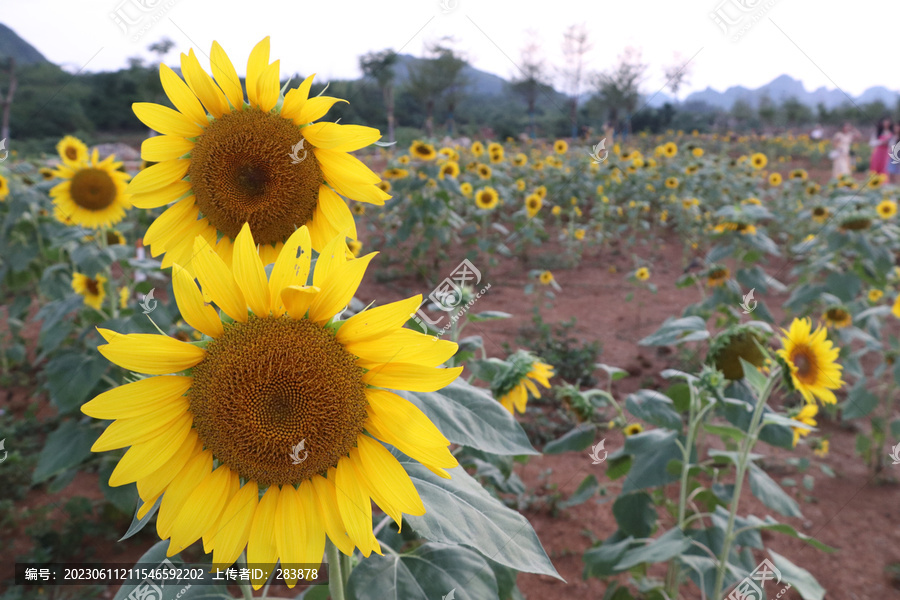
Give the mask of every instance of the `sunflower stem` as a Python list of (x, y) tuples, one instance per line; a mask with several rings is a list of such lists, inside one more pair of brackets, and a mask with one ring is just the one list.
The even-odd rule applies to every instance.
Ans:
[(345, 595), (345, 584), (340, 553), (338, 549), (330, 540), (326, 539), (326, 558), (328, 567), (329, 587), (329, 592), (332, 600), (346, 600)]

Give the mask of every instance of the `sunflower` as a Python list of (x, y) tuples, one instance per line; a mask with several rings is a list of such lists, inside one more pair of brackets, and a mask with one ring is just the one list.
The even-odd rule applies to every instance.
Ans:
[(644, 430), (643, 426), (638, 423), (632, 423), (624, 428), (624, 432), (626, 436), (630, 436), (635, 435), (640, 433)]
[(546, 270), (541, 272), (538, 276), (539, 281), (543, 285), (550, 285), (554, 281), (554, 277), (552, 272)]
[(813, 453), (820, 458), (824, 458), (828, 454), (829, 450), (829, 440), (823, 439), (824, 440), (819, 440), (818, 444), (814, 448)]
[[(795, 415), (791, 416), (791, 419), (812, 427), (816, 426), (817, 422), (814, 418), (817, 414), (819, 409), (817, 404), (806, 403)], [(805, 436), (810, 433), (810, 429), (798, 427), (792, 427), (793, 433), (793, 445), (796, 446), (801, 436)]]
[(699, 165), (690, 165), (685, 168), (685, 171), (684, 171), (686, 175), (692, 175), (696, 174), (699, 170)]
[(581, 241), (583, 241), (585, 237), (586, 233), (585, 229), (581, 228), (577, 228), (573, 233), (573, 236), (576, 240)]
[(751, 165), (755, 170), (759, 170), (763, 168), (768, 164), (768, 160), (765, 154), (757, 152), (751, 155), (750, 160)]
[(857, 213), (846, 216), (840, 224), (840, 229), (847, 231), (863, 231), (869, 229), (872, 223), (871, 219), (864, 212), (857, 212)]
[(8, 196), (10, 192), (8, 179), (1, 175), (0, 176), (0, 200), (4, 200)]
[(516, 154), (513, 158), (512, 163), (515, 166), (524, 166), (528, 160), (525, 154), (520, 152)]
[(105, 286), (107, 279), (105, 276), (98, 274), (91, 278), (84, 274), (77, 272), (73, 272), (72, 287), (74, 292), (82, 296), (85, 304), (92, 307), (100, 311), (106, 295)]
[(460, 169), (458, 163), (454, 161), (449, 161), (441, 166), (439, 173), (439, 178), (443, 180), (445, 177), (454, 178), (454, 179), (460, 174)]
[(827, 221), (831, 214), (828, 208), (823, 206), (817, 206), (812, 209), (811, 214), (813, 221), (817, 223), (821, 224)]
[(635, 272), (635, 277), (640, 281), (644, 281), (648, 280), (650, 276), (650, 270), (646, 267), (639, 267)]
[(821, 190), (821, 186), (813, 182), (809, 182), (806, 187), (806, 193), (811, 196), (816, 195)]
[(832, 390), (839, 389), (843, 384), (841, 377), (842, 366), (836, 363), (840, 349), (832, 347), (832, 342), (826, 339), (827, 329), (820, 327), (811, 332), (811, 321), (807, 318), (802, 319), (794, 319), (788, 331), (782, 330), (787, 335), (782, 340), (783, 348), (776, 352), (788, 364), (792, 384), (808, 403), (814, 403), (814, 397), (825, 403), (834, 404), (837, 400)]
[(746, 205), (750, 205), (761, 206), (761, 202), (758, 198), (754, 197), (749, 197), (751, 198), (743, 199), (742, 204)]
[(718, 334), (711, 344), (706, 360), (707, 364), (714, 365), (728, 380), (735, 381), (743, 379), (745, 375), (741, 359), (753, 365), (758, 368), (762, 368), (765, 363), (765, 356), (759, 345), (764, 343), (765, 339), (759, 330), (745, 324), (733, 326)]
[(878, 302), (883, 296), (883, 291), (879, 289), (870, 289), (867, 295), (869, 302), (874, 303)]
[(892, 315), (897, 318), (900, 319), (900, 295), (898, 295), (892, 307)]
[(463, 195), (467, 198), (472, 196), (473, 191), (473, 187), (471, 183), (467, 182), (463, 182), (460, 186), (460, 190)]
[(678, 150), (677, 145), (673, 142), (669, 142), (662, 146), (662, 151), (665, 156), (670, 158), (676, 155)]
[[(310, 266), (311, 232), (303, 225), (288, 238), (268, 277), (248, 224), (237, 235), (230, 268), (201, 235), (194, 240), (191, 267), (199, 282), (177, 263), (172, 266), (175, 299), (185, 321), (208, 337), (198, 345), (155, 334), (121, 334), (100, 328), (106, 343), (97, 348), (106, 358), (125, 369), (153, 376), (107, 391), (81, 407), (85, 415), (113, 421), (91, 449), (100, 452), (131, 446), (109, 478), (112, 487), (136, 482), (145, 513), (162, 497), (156, 524), (161, 539), (170, 539), (167, 555), (174, 555), (201, 538), (215, 565), (230, 565), (245, 551), (252, 563), (313, 563), (321, 560), (327, 536), (348, 557), (358, 547), (365, 557), (382, 549), (373, 534), (370, 498), (399, 524), (403, 513), (420, 516), (426, 511), (407, 473), (379, 440), (390, 444), (444, 478), (458, 463), (448, 450), (448, 441), (418, 407), (385, 388), (425, 392), (439, 390), (457, 378), (462, 368), (435, 368), (455, 353), (458, 345), (402, 328), (421, 296), (364, 311), (342, 322), (335, 319), (354, 294), (373, 255), (349, 260), (343, 236), (329, 241), (318, 258), (311, 285), (307, 285)], [(207, 294), (226, 317), (203, 300)]]
[(717, 266), (709, 270), (707, 274), (707, 286), (712, 287), (719, 287), (723, 286), (730, 276), (729, 268)]
[(118, 289), (119, 299), (119, 309), (126, 309), (130, 298), (130, 294), (129, 290), (127, 286), (123, 286)]
[(88, 148), (80, 139), (67, 135), (57, 143), (56, 149), (64, 165), (74, 167), (88, 160), (89, 152)]
[(881, 187), (881, 185), (887, 181), (887, 176), (884, 174), (873, 173), (865, 186), (870, 189), (877, 189)]
[(233, 251), (233, 239), (247, 221), (267, 265), (273, 261), (279, 248), (298, 226), (307, 225), (314, 249), (318, 250), (339, 233), (345, 231), (355, 240), (356, 227), (344, 198), (380, 205), (390, 196), (376, 186), (380, 178), (349, 152), (368, 146), (381, 136), (375, 128), (324, 122), (314, 123), (341, 99), (325, 96), (308, 98), (314, 74), (281, 98), (280, 61), (269, 63), (269, 37), (254, 46), (247, 63), (246, 100), (232, 61), (216, 41), (210, 53), (214, 80), (203, 70), (193, 50), (181, 57), (182, 80), (165, 64), (160, 65), (160, 78), (165, 92), (177, 111), (152, 103), (135, 103), (132, 110), (143, 123), (163, 134), (143, 141), (142, 158), (160, 162), (136, 175), (129, 188), (137, 208), (157, 208), (178, 201), (159, 216), (143, 237), (154, 257), (164, 253), (162, 267), (189, 261), (194, 237), (201, 234), (228, 263)]
[(695, 157), (699, 158), (703, 156), (704, 155), (704, 151), (703, 149), (699, 147), (695, 147), (692, 151), (692, 155)]
[(499, 389), (495, 390), (499, 402), (512, 414), (525, 412), (529, 394), (536, 398), (540, 398), (541, 394), (534, 382), (538, 382), (544, 387), (550, 389), (549, 379), (553, 377), (554, 371), (552, 366), (534, 359), (526, 353), (518, 352), (508, 359), (511, 368), (503, 379)]
[(355, 215), (360, 216), (365, 215), (366, 211), (365, 205), (360, 203), (354, 203), (351, 208), (351, 212)]
[(878, 205), (876, 209), (879, 215), (883, 219), (889, 219), (897, 214), (897, 205), (894, 201), (885, 199), (881, 201)]
[(50, 168), (46, 167), (39, 168), (39, 172), (43, 180), (47, 181), (51, 180), (55, 178), (54, 170)]
[(499, 201), (499, 197), (497, 191), (492, 187), (488, 186), (481, 189), (475, 194), (475, 202), (478, 208), (490, 210), (496, 207)]
[(433, 178), (429, 178), (426, 182), (426, 187), (429, 188), (436, 188), (437, 186), (437, 182)]
[(376, 184), (378, 188), (386, 193), (390, 193), (392, 186), (390, 182), (391, 181), (384, 180), (380, 181)]
[(353, 257), (358, 257), (360, 252), (362, 248), (362, 243), (357, 240), (350, 240), (347, 245), (349, 250)]
[(782, 177), (780, 173), (774, 172), (769, 175), (768, 179), (768, 183), (772, 186), (779, 186), (782, 182)]
[(852, 324), (853, 317), (847, 309), (841, 306), (834, 306), (829, 308), (823, 313), (822, 318), (825, 322), (826, 326), (831, 328), (838, 329), (844, 328)]
[(535, 194), (531, 194), (526, 198), (525, 203), (526, 210), (529, 218), (536, 216), (541, 209), (543, 204), (541, 197)]
[(568, 150), (568, 143), (564, 140), (557, 140), (554, 144), (553, 148), (556, 153), (560, 155), (565, 154)]
[(414, 141), (410, 147), (409, 152), (410, 156), (421, 160), (430, 161), (436, 158), (437, 154), (433, 145), (420, 141)]
[(481, 142), (477, 141), (470, 146), (470, 151), (475, 157), (479, 157), (486, 151), (484, 146)]
[(490, 162), (495, 164), (502, 163), (504, 159), (504, 155), (501, 151), (500, 153), (490, 153)]
[(555, 216), (559, 216), (561, 213), (561, 207), (557, 205), (558, 206), (553, 206), (551, 210), (551, 214)]
[(50, 196), (54, 199), (55, 215), (61, 221), (67, 219), (69, 223), (90, 228), (108, 227), (122, 220), (127, 209), (132, 206), (130, 197), (126, 192), (126, 185), (129, 175), (117, 169), (123, 164), (115, 161), (115, 156), (111, 155), (102, 161), (98, 160), (98, 153), (96, 148), (89, 159), (72, 166), (63, 162), (53, 174), (63, 180), (50, 190)]
[(404, 165), (408, 165), (410, 161), (410, 159), (409, 155), (402, 155), (397, 159), (398, 163)]
[(789, 179), (803, 181), (807, 180), (808, 176), (807, 172), (803, 169), (793, 169), (789, 174)]
[(382, 175), (385, 179), (403, 179), (409, 176), (409, 171), (405, 169), (399, 168), (390, 168), (383, 172)]
[(479, 177), (484, 180), (490, 179), (492, 175), (492, 169), (487, 165), (483, 164), (479, 164), (477, 168), (477, 173)]
[(527, 185), (524, 179), (520, 178), (516, 180), (516, 187), (518, 191), (523, 191), (526, 189)]

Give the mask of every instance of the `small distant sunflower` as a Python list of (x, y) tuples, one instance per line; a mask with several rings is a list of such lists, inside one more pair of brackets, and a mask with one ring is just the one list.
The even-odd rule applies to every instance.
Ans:
[(531, 194), (526, 198), (525, 203), (527, 213), (529, 218), (536, 216), (541, 209), (543, 205), (543, 201), (540, 196), (535, 194)]
[[(381, 442), (386, 442), (445, 479), (458, 463), (448, 450), (448, 441), (417, 406), (386, 388), (422, 392), (439, 390), (458, 377), (462, 368), (437, 368), (457, 351), (457, 345), (402, 327), (421, 301), (420, 296), (366, 310), (343, 321), (335, 319), (355, 293), (374, 254), (358, 259), (348, 258), (343, 236), (329, 240), (318, 258), (311, 285), (307, 285), (312, 252), (310, 231), (303, 225), (287, 239), (268, 276), (247, 224), (237, 234), (230, 268), (200, 235), (193, 242), (192, 272), (173, 264), (173, 287), (178, 308), (187, 324), (208, 336), (198, 345), (157, 334), (120, 334), (107, 329), (98, 330), (106, 342), (97, 349), (111, 362), (149, 377), (111, 389), (82, 406), (82, 412), (97, 419), (114, 420), (91, 448), (95, 453), (129, 447), (110, 477), (112, 487), (135, 483), (146, 513), (161, 498), (156, 523), (157, 534), (169, 541), (167, 554), (172, 556), (202, 538), (204, 550), (213, 553), (213, 564), (231, 565), (245, 550), (248, 562), (268, 565), (310, 563), (321, 561), (327, 537), (348, 557), (358, 548), (365, 557), (382, 549), (373, 532), (370, 499), (400, 525), (403, 513), (422, 516), (426, 510), (405, 469)], [(208, 294), (218, 310), (203, 299)], [(253, 580), (256, 589), (265, 582)]]
[(678, 187), (679, 183), (678, 179), (674, 177), (668, 177), (665, 181), (665, 186), (670, 189), (674, 189)]
[(349, 250), (353, 257), (358, 257), (361, 251), (362, 247), (362, 243), (357, 240), (350, 240), (347, 244)]
[(635, 272), (635, 277), (640, 281), (647, 281), (650, 277), (650, 270), (646, 267), (639, 267)]
[(126, 309), (130, 298), (130, 293), (128, 287), (123, 286), (118, 289), (119, 295), (119, 309)]
[(704, 155), (704, 151), (703, 149), (699, 147), (695, 147), (692, 151), (693, 156), (698, 158), (703, 156)]
[(555, 216), (559, 216), (561, 213), (561, 207), (557, 205), (553, 206), (551, 210), (551, 214)]
[(685, 168), (685, 174), (688, 175), (692, 175), (696, 174), (699, 170), (700, 169), (699, 165), (690, 165)]
[(408, 165), (410, 161), (410, 159), (409, 155), (402, 155), (397, 159), (398, 163), (404, 165)]
[(89, 160), (71, 166), (66, 163), (61, 164), (53, 174), (63, 180), (49, 191), (55, 206), (54, 212), (58, 219), (66, 218), (72, 224), (94, 229), (111, 226), (124, 218), (126, 211), (132, 206), (130, 196), (126, 192), (126, 183), (129, 178), (128, 174), (118, 170), (122, 163), (115, 161), (115, 156), (111, 155), (101, 162), (98, 157), (98, 153), (95, 148)]
[(351, 211), (354, 215), (361, 216), (366, 213), (366, 208), (364, 204), (360, 203), (354, 203), (351, 207)]
[(385, 179), (403, 179), (409, 176), (409, 171), (405, 169), (399, 168), (390, 168), (383, 172), (382, 175)]
[(437, 187), (437, 183), (435, 179), (431, 178), (429, 178), (426, 182), (426, 187), (428, 188), (432, 188), (432, 189)]
[(757, 152), (751, 155), (750, 159), (750, 163), (754, 169), (759, 170), (764, 168), (768, 164), (768, 160), (765, 154)]
[(858, 213), (848, 215), (840, 222), (840, 229), (847, 231), (863, 231), (868, 229), (872, 226), (872, 221), (866, 213), (862, 212), (856, 212)]
[(524, 179), (520, 178), (516, 180), (516, 187), (518, 191), (523, 191), (526, 189), (527, 185), (526, 181)]
[(673, 142), (669, 142), (662, 146), (662, 151), (665, 156), (670, 158), (675, 156), (678, 150), (677, 145)]
[(751, 198), (743, 199), (742, 204), (746, 205), (750, 205), (761, 206), (761, 202), (758, 198), (754, 197), (749, 197)]
[(640, 433), (645, 430), (642, 425), (638, 423), (633, 423), (626, 426), (623, 431), (626, 436), (632, 436)]
[(827, 221), (831, 214), (830, 210), (826, 207), (822, 206), (817, 206), (812, 209), (811, 214), (813, 221), (817, 223), (821, 224)]
[(470, 146), (470, 151), (475, 157), (479, 157), (486, 151), (484, 146), (481, 142), (477, 141)]
[(420, 160), (430, 161), (435, 159), (437, 155), (436, 151), (433, 145), (420, 141), (414, 141), (409, 149), (409, 155)]
[(496, 207), (499, 202), (499, 196), (496, 190), (492, 187), (488, 186), (481, 189), (476, 193), (475, 198), (476, 206), (481, 209), (490, 210)]
[(841, 377), (842, 366), (836, 363), (840, 349), (832, 347), (832, 342), (827, 339), (827, 330), (821, 326), (812, 332), (810, 318), (794, 319), (788, 331), (782, 330), (786, 335), (782, 340), (783, 348), (777, 351), (778, 355), (788, 363), (791, 381), (807, 402), (814, 403), (816, 398), (827, 404), (836, 404), (836, 398), (832, 390), (839, 389), (843, 384)]
[(96, 274), (93, 278), (78, 272), (73, 273), (72, 288), (74, 292), (82, 296), (85, 304), (92, 307), (97, 310), (101, 309), (106, 295), (105, 286), (107, 278), (100, 274)]
[(772, 186), (779, 186), (782, 182), (782, 177), (780, 173), (774, 172), (769, 175), (768, 179), (768, 183)]
[[(797, 414), (791, 416), (791, 419), (812, 427), (816, 427), (817, 423), (814, 417), (818, 414), (818, 405), (814, 403), (806, 403)], [(793, 433), (793, 445), (796, 446), (801, 436), (805, 437), (810, 433), (811, 429), (796, 427), (792, 427)]]
[(55, 178), (54, 170), (50, 168), (46, 167), (39, 168), (39, 172), (43, 180), (47, 181), (51, 180)]
[(540, 398), (541, 394), (534, 382), (540, 383), (544, 387), (550, 389), (549, 379), (553, 377), (554, 371), (552, 366), (535, 359), (527, 353), (519, 351), (507, 359), (507, 368), (493, 390), (500, 403), (512, 414), (525, 412), (529, 396), (529, 392), (535, 398)]
[(382, 180), (375, 185), (380, 189), (386, 193), (390, 193), (392, 188), (392, 184), (387, 180)]
[(878, 289), (869, 289), (867, 296), (870, 303), (876, 303), (882, 298), (884, 294), (882, 290)]
[(814, 448), (813, 453), (820, 458), (824, 458), (829, 452), (829, 440), (823, 439), (818, 441), (818, 444)]
[(349, 230), (349, 237), (356, 239), (356, 225), (344, 198), (379, 205), (391, 197), (376, 186), (380, 178), (349, 152), (367, 147), (381, 137), (376, 128), (317, 121), (342, 99), (326, 96), (309, 97), (314, 74), (281, 97), (280, 61), (270, 62), (268, 36), (250, 52), (245, 77), (246, 97), (233, 63), (218, 43), (213, 41), (210, 57), (214, 79), (204, 71), (193, 50), (181, 55), (181, 78), (165, 64), (159, 65), (162, 88), (176, 109), (144, 102), (132, 105), (138, 120), (162, 134), (143, 141), (142, 158), (159, 162), (136, 175), (128, 187), (136, 207), (148, 210), (172, 204), (154, 222), (142, 238), (154, 257), (163, 254), (162, 267), (189, 262), (195, 235), (202, 235), (228, 263), (233, 251), (233, 241), (245, 222), (249, 224), (264, 261), (271, 264), (286, 239), (299, 227), (307, 224), (314, 249), (318, 250), (339, 233)]
[(479, 177), (484, 180), (490, 179), (492, 175), (492, 169), (487, 165), (483, 164), (479, 164), (477, 168), (477, 173)]
[(9, 182), (7, 178), (1, 175), (0, 176), (0, 201), (4, 200), (9, 195), (10, 191), (9, 186)]
[(490, 153), (489, 155), (491, 163), (496, 164), (502, 163), (504, 159), (504, 155), (501, 150), (501, 152)]
[(852, 316), (848, 310), (841, 306), (834, 306), (829, 308), (823, 313), (822, 318), (825, 322), (826, 326), (831, 328), (838, 329), (844, 328), (851, 325), (853, 320)]
[(540, 272), (538, 279), (542, 285), (550, 285), (554, 281), (554, 277), (551, 271), (544, 271)]
[(460, 190), (463, 195), (467, 198), (472, 196), (473, 191), (473, 187), (471, 183), (467, 182), (463, 182), (460, 186)]
[(577, 228), (573, 233), (573, 236), (576, 240), (581, 241), (583, 241), (585, 237), (586, 233), (585, 229), (581, 228)]
[(554, 144), (553, 148), (556, 153), (560, 155), (565, 154), (568, 150), (568, 143), (564, 140), (557, 140)]
[(806, 181), (808, 177), (807, 172), (803, 169), (793, 169), (789, 174), (789, 179), (794, 180), (802, 181)]
[(884, 199), (878, 204), (876, 209), (879, 216), (883, 219), (889, 219), (893, 217), (897, 214), (897, 203), (891, 200)]
[(806, 191), (807, 195), (811, 196), (815, 195), (820, 192), (821, 188), (819, 184), (813, 182), (809, 182), (806, 187)]
[(60, 140), (56, 147), (58, 153), (64, 165), (74, 167), (88, 160), (89, 152), (88, 148), (82, 141), (75, 137), (67, 135)]
[(885, 174), (873, 173), (870, 178), (866, 184), (866, 187), (870, 189), (877, 189), (881, 187), (883, 183), (887, 182), (887, 177)]
[(707, 274), (707, 285), (710, 287), (719, 287), (723, 286), (730, 276), (730, 272), (728, 268), (720, 266), (716, 266), (709, 270)]
[(457, 162), (453, 161), (449, 161), (441, 166), (439, 173), (439, 178), (442, 180), (448, 177), (454, 179), (458, 176), (460, 172), (460, 168)]
[(520, 152), (516, 154), (513, 158), (512, 163), (515, 166), (524, 166), (528, 160), (525, 154)]

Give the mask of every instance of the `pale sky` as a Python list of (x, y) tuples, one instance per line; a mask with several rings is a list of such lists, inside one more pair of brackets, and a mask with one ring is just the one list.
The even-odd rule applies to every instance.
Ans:
[[(425, 44), (452, 35), (457, 49), (477, 68), (508, 78), (515, 73), (522, 47), (536, 35), (548, 65), (562, 66), (561, 42), (567, 25), (585, 23), (593, 46), (585, 59), (588, 72), (609, 69), (626, 46), (638, 47), (649, 66), (641, 92), (652, 94), (664, 86), (663, 68), (680, 55), (682, 64), (692, 57), (689, 80), (678, 96), (709, 86), (721, 91), (734, 84), (755, 88), (784, 73), (801, 80), (809, 91), (825, 85), (856, 96), (875, 84), (898, 90), (896, 25), (900, 22), (900, 3), (893, 0), (856, 0), (852, 3), (829, 0), (542, 0), (339, 0), (328, 2), (273, 0), (0, 0), (0, 19), (52, 61), (70, 70), (103, 71), (125, 67), (130, 56), (152, 57), (146, 46), (166, 36), (176, 43), (165, 62), (175, 66), (179, 52), (194, 48), (206, 68), (211, 41), (218, 40), (243, 76), (250, 48), (264, 36), (271, 35), (271, 60), (280, 59), (282, 75), (318, 73), (317, 80), (359, 77), (358, 55), (387, 47), (421, 57)], [(729, 38), (711, 16), (715, 12), (722, 23), (736, 41)]]

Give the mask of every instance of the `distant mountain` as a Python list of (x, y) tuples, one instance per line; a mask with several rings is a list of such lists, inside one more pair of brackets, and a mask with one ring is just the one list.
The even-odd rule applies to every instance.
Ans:
[(0, 23), (0, 59), (4, 60), (10, 57), (14, 58), (18, 65), (26, 65), (48, 63), (49, 61), (37, 50), (31, 45), (20, 37), (10, 28)]
[(742, 100), (757, 109), (761, 98), (767, 97), (777, 104), (793, 97), (800, 102), (814, 108), (820, 103), (830, 110), (850, 100), (859, 104), (880, 101), (892, 109), (900, 97), (900, 93), (881, 86), (872, 87), (866, 90), (858, 98), (853, 98), (838, 90), (832, 90), (821, 87), (811, 92), (806, 90), (802, 82), (787, 75), (781, 75), (769, 83), (753, 90), (742, 86), (734, 86), (720, 92), (708, 87), (704, 90), (690, 94), (684, 102), (702, 102), (728, 111), (736, 101)]
[[(466, 84), (466, 92), (473, 95), (498, 96), (505, 92), (506, 80), (497, 75), (477, 69), (467, 64), (461, 71), (461, 75)], [(408, 54), (400, 54), (395, 69), (396, 76), (395, 84), (398, 88), (406, 84), (409, 78), (409, 71), (410, 65), (414, 68), (425, 60)]]

